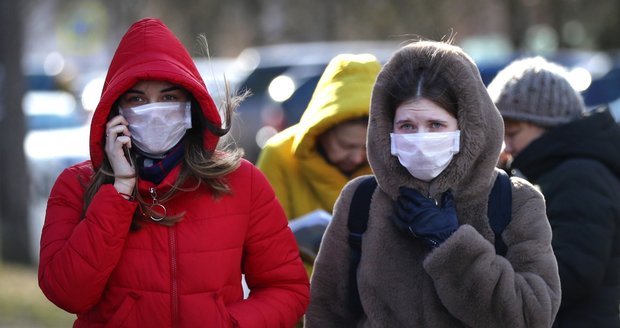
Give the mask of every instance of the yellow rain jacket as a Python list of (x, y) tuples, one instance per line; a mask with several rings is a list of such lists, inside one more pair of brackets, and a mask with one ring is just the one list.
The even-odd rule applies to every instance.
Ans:
[(367, 163), (350, 176), (345, 175), (325, 160), (316, 148), (318, 136), (335, 125), (348, 120), (368, 116), (369, 110), (371, 91), (381, 66), (375, 56), (368, 54), (342, 54), (333, 58), (327, 66), (299, 123), (280, 132), (269, 140), (258, 158), (257, 165), (264, 173), (273, 187), (277, 196), (290, 220), (321, 208), (331, 214), (335, 202), (345, 184), (352, 178), (372, 173)]

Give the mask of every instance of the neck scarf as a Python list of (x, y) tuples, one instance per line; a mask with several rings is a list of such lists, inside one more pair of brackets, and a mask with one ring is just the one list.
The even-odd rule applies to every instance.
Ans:
[(176, 145), (161, 159), (150, 158), (138, 152), (138, 156), (137, 161), (140, 168), (139, 174), (142, 179), (152, 182), (157, 185), (165, 178), (170, 171), (182, 161), (184, 153), (184, 145), (183, 140)]

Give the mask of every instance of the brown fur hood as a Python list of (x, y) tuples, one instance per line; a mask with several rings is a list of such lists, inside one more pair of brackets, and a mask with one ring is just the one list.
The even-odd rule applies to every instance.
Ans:
[[(503, 137), (503, 125), (501, 116), (491, 100), (481, 79), (477, 68), (471, 58), (458, 48), (447, 44), (431, 42), (420, 42), (405, 47), (396, 53), (384, 67), (380, 73), (373, 91), (368, 136), (368, 158), (372, 169), (382, 190), (395, 200), (400, 186), (409, 186), (434, 197), (451, 188), (457, 204), (472, 206), (485, 209), (489, 193), (496, 176), (494, 170), (499, 154)], [(393, 125), (394, 109), (389, 106), (390, 95), (386, 91), (389, 85), (402, 82), (399, 77), (414, 74), (416, 67), (438, 65), (438, 73), (446, 75), (444, 80), (455, 82), (445, 88), (453, 88), (458, 98), (457, 113), (458, 125), (461, 132), (460, 149), (446, 169), (429, 184), (413, 178), (405, 168), (399, 164), (398, 158), (390, 154), (390, 134)], [(483, 222), (476, 222), (476, 218), (461, 218), (464, 223), (469, 223), (485, 231)]]
[[(324, 235), (311, 279), (311, 301), (306, 316), (306, 327), (550, 327), (560, 305), (560, 287), (557, 263), (551, 247), (551, 231), (545, 212), (544, 197), (524, 179), (512, 178), (512, 217), (502, 236), (508, 248), (506, 256), (497, 255), (493, 245), (494, 237), (486, 213), (489, 192), (497, 174), (495, 170), (503, 135), (503, 125), (499, 113), (489, 98), (474, 62), (457, 47), (436, 42), (420, 42), (403, 47), (397, 51), (379, 74), (372, 96), (367, 148), (369, 161), (379, 184), (371, 198), (367, 229), (362, 238), (362, 255), (357, 271), (357, 284), (363, 311), (360, 317), (348, 307), (350, 256), (348, 218), (351, 208), (362, 204), (352, 204), (352, 197), (362, 178), (356, 178), (345, 186), (336, 203), (332, 220)], [(442, 65), (437, 74), (445, 74), (446, 88), (453, 88), (458, 98), (457, 120), (461, 132), (460, 151), (445, 170), (429, 183), (414, 179), (390, 152), (390, 136), (394, 106), (385, 90), (389, 83), (407, 83), (407, 76), (414, 74), (418, 65)], [(438, 247), (431, 251), (417, 240), (400, 232), (390, 220), (400, 185), (412, 187), (436, 198), (447, 189), (453, 190), (460, 227)]]

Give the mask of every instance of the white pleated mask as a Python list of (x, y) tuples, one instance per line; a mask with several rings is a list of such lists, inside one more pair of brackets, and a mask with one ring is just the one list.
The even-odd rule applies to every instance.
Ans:
[(448, 166), (454, 155), (459, 152), (460, 140), (460, 130), (450, 132), (437, 132), (425, 133), (397, 134), (391, 133), (391, 154), (398, 157), (400, 164), (404, 166), (409, 172), (414, 177), (427, 182), (435, 178)]
[(128, 127), (131, 134), (132, 143), (145, 153), (154, 157), (160, 156), (166, 153), (182, 139), (188, 129), (192, 128), (191, 115), (191, 102), (157, 102), (124, 109), (120, 109), (120, 113), (129, 123)]

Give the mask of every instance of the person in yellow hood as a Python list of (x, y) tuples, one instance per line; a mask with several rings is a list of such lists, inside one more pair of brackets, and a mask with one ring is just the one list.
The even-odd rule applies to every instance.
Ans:
[(289, 219), (295, 219), (317, 210), (322, 210), (331, 215), (334, 204), (343, 186), (353, 178), (371, 173), (366, 157), (366, 137), (371, 91), (381, 65), (375, 56), (370, 54), (340, 54), (333, 58), (328, 64), (319, 81), (310, 101), (299, 122), (275, 135), (269, 140), (259, 156), (257, 163), (258, 168), (262, 170), (271, 184)]

